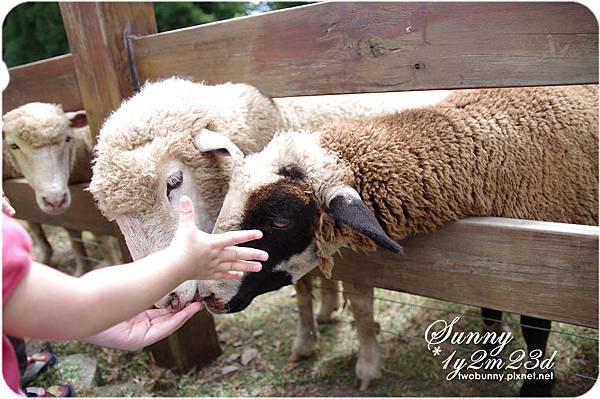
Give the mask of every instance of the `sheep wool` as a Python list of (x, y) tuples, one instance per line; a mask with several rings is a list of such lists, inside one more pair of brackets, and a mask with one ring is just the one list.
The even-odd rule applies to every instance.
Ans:
[[(56, 144), (63, 140), (70, 125), (69, 118), (60, 105), (45, 103), (34, 102), (26, 104), (8, 112), (3, 117), (3, 135), (8, 135), (29, 145), (35, 149)], [(91, 170), (90, 165), (91, 159), (92, 141), (89, 126), (78, 128), (72, 128), (74, 140), (73, 154), (70, 163), (70, 173), (69, 184), (75, 184), (89, 181), (91, 177)], [(8, 148), (4, 144), (3, 149), (3, 179), (22, 177), (20, 169)]]
[(160, 163), (172, 158), (178, 158), (193, 171), (196, 185), (202, 188), (210, 216), (216, 218), (227, 187), (229, 167), (229, 160), (221, 157), (207, 157), (199, 154), (193, 143), (193, 136), (203, 128), (221, 132), (228, 137), (246, 153), (256, 152), (266, 145), (274, 132), (283, 125), (283, 120), (269, 98), (263, 96), (253, 86), (228, 83), (216, 86), (208, 86), (176, 77), (157, 82), (147, 83), (140, 92), (122, 103), (120, 107), (107, 118), (99, 134), (90, 189), (104, 215), (111, 220), (122, 214), (143, 214), (161, 207), (157, 189), (160, 180), (158, 174)]
[[(374, 213), (389, 236), (396, 240), (417, 234), (430, 232), (443, 223), (469, 216), (493, 216), (590, 225), (598, 225), (598, 86), (566, 86), (560, 87), (466, 90), (457, 92), (437, 106), (408, 110), (385, 117), (336, 124), (323, 129), (320, 138), (321, 147), (336, 157), (340, 167), (346, 171), (347, 183), (356, 189), (365, 203)], [(322, 211), (316, 235), (321, 270), (329, 276), (333, 265), (331, 254), (337, 240), (349, 241), (351, 247), (368, 251), (376, 249), (372, 241), (353, 232), (345, 225), (336, 224), (331, 216)]]
[(431, 104), (448, 95), (449, 91), (434, 91), (427, 93), (398, 93), (346, 95), (272, 99), (264, 96), (254, 87), (246, 84), (228, 83), (212, 86), (175, 77), (160, 81), (147, 83), (140, 92), (123, 102), (120, 107), (107, 118), (99, 134), (90, 189), (104, 215), (112, 221), (121, 215), (143, 215), (160, 208), (158, 166), (170, 158), (180, 158), (193, 171), (196, 186), (203, 188), (202, 196), (211, 219), (216, 219), (228, 186), (230, 167), (229, 160), (217, 157), (199, 155), (193, 144), (193, 136), (203, 128), (223, 134), (239, 147), (245, 155), (262, 150), (278, 130), (289, 128), (302, 128), (315, 130), (326, 122), (345, 120), (354, 117), (376, 116), (392, 109), (398, 110), (410, 105)]
[(69, 119), (67, 118), (60, 105), (34, 102), (23, 105), (5, 114), (3, 118), (3, 129), (10, 131), (13, 137), (21, 140), (30, 144), (33, 148), (37, 148), (58, 143), (64, 136), (64, 131), (69, 125)]

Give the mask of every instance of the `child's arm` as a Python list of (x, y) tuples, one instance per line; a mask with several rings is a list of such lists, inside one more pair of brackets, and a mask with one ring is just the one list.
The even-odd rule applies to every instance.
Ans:
[(170, 246), (147, 257), (130, 264), (103, 268), (89, 273), (79, 278), (72, 277), (40, 264), (33, 264), (29, 272), (19, 284), (3, 307), (3, 332), (9, 335), (57, 340), (78, 339), (91, 336), (139, 313), (150, 306), (185, 280), (239, 278), (241, 271), (260, 271), (260, 263), (243, 261), (252, 259), (267, 260), (267, 254), (263, 251), (233, 245), (261, 238), (262, 233), (258, 231), (239, 231), (213, 235), (201, 232), (196, 227), (190, 198), (182, 197), (180, 204), (180, 219), (178, 229)]

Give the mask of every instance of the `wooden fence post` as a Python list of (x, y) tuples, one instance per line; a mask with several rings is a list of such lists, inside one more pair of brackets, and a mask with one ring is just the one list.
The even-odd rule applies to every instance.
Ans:
[[(134, 93), (137, 89), (135, 70), (129, 56), (128, 41), (131, 37), (151, 34), (157, 32), (152, 3), (88, 2), (59, 3), (60, 9), (72, 54), (72, 58), (83, 104), (86, 110), (90, 127), (95, 140), (104, 119), (120, 105), (121, 101)], [(191, 319), (175, 334), (153, 345), (151, 349), (159, 365), (184, 372), (194, 367), (203, 365), (221, 354), (212, 316), (204, 311)]]
[(157, 28), (151, 3), (85, 2), (60, 2), (60, 9), (72, 54), (73, 62), (84, 106), (87, 112), (89, 124), (94, 137), (97, 135), (102, 122), (113, 110), (117, 108), (123, 99), (129, 97), (135, 90), (129, 59), (127, 45), (128, 36), (156, 34)]

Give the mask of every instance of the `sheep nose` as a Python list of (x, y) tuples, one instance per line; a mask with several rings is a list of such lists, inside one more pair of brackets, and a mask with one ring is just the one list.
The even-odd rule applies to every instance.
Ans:
[(181, 302), (178, 294), (174, 292), (173, 292), (169, 294), (169, 305), (172, 309), (176, 310), (180, 310), (182, 308), (182, 304)]
[(67, 198), (67, 193), (63, 193), (61, 197), (61, 195), (55, 196), (42, 196), (42, 199), (45, 205), (54, 210), (60, 209), (66, 204)]

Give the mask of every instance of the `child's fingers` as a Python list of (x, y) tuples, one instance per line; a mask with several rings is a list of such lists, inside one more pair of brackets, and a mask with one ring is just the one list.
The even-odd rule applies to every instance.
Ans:
[(258, 272), (262, 269), (262, 265), (258, 262), (246, 261), (231, 261), (227, 262), (223, 262), (219, 265), (219, 269), (224, 272), (234, 271), (243, 272)]
[(167, 320), (171, 318), (176, 314), (180, 314), (181, 312), (181, 317), (189, 318), (203, 308), (203, 303), (199, 302), (192, 302), (182, 309), (174, 312), (172, 309), (165, 308), (161, 309), (152, 309), (152, 311), (161, 311), (163, 310), (167, 312), (155, 312), (153, 317), (149, 317), (153, 324)]
[(235, 246), (231, 247), (228, 247), (223, 250), (222, 259), (227, 261), (248, 260), (253, 260), (266, 261), (268, 258), (268, 253), (262, 250), (257, 249), (248, 247), (240, 247)]
[(151, 320), (161, 316), (170, 314), (171, 310), (167, 308), (161, 308), (157, 309), (151, 308), (153, 309), (147, 309), (145, 312), (146, 316)]
[(219, 273), (219, 276), (215, 279), (220, 280), (239, 280), (244, 276), (244, 272), (234, 271), (231, 271), (227, 272)]
[(2, 201), (2, 211), (10, 216), (14, 216), (16, 212), (15, 211), (13, 207), (10, 204), (4, 195), (1, 196), (3, 196)]
[(179, 223), (180, 227), (183, 226), (195, 226), (194, 218), (194, 210), (192, 202), (189, 197), (184, 195), (180, 197), (179, 204)]
[(238, 231), (232, 231), (224, 233), (214, 235), (217, 243), (223, 247), (234, 246), (238, 244), (259, 239), (263, 236), (262, 232), (259, 230), (242, 230)]

